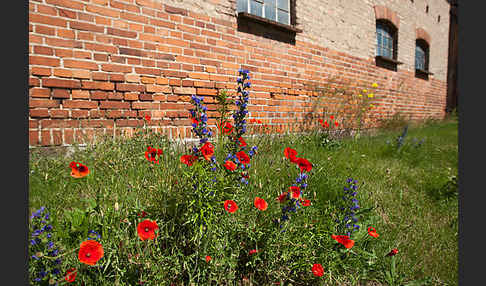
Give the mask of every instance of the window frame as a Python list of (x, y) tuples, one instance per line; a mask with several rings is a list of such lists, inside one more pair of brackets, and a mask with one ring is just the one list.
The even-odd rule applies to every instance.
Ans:
[[(377, 19), (376, 22), (376, 47), (375, 54), (377, 57), (381, 57), (385, 59), (388, 59), (396, 61), (398, 54), (398, 29), (389, 21), (385, 19)], [(383, 34), (382, 37), (382, 43), (381, 48), (378, 43), (379, 34), (383, 33), (378, 31), (382, 31), (386, 33), (388, 37), (387, 38), (389, 41), (391, 38), (391, 50), (390, 52), (391, 56), (385, 55), (380, 52), (388, 47), (383, 46)]]
[[(292, 22), (291, 0), (284, 0), (287, 1), (287, 11), (282, 9), (278, 8), (278, 1), (280, 0), (275, 0), (275, 20), (266, 17), (265, 12), (266, 9), (265, 0), (237, 0), (237, 9), (236, 9), (238, 14), (243, 13), (249, 14), (254, 16), (263, 18), (269, 21), (275, 22), (282, 25), (291, 26)], [(256, 14), (251, 11), (251, 3), (252, 1), (263, 4), (261, 6), (261, 16)], [(286, 23), (279, 21), (279, 10), (282, 11), (286, 12), (288, 15)], [(241, 2), (246, 2), (246, 11), (240, 11), (238, 10), (240, 1)]]
[[(430, 57), (430, 46), (429, 44), (425, 39), (417, 38), (415, 44), (415, 55), (414, 57), (415, 61), (414, 65), (415, 71), (415, 76), (420, 78), (427, 79), (428, 79), (428, 75), (434, 74), (429, 71)], [(420, 66), (418, 66), (417, 59), (417, 50), (418, 48), (423, 51), (423, 68)]]

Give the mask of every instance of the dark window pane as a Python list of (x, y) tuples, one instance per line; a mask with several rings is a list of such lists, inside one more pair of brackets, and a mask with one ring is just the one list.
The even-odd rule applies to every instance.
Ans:
[(283, 24), (287, 24), (288, 26), (289, 22), (289, 13), (281, 10), (278, 10), (278, 17), (277, 21)]
[(276, 21), (276, 10), (275, 6), (267, 5), (269, 4), (265, 3), (265, 18), (275, 21)]
[(263, 7), (262, 3), (257, 2), (252, 0), (250, 0), (250, 13), (261, 17), (263, 16), (262, 13), (262, 7)]
[(247, 11), (248, 9), (248, 0), (237, 0), (237, 11), (240, 12), (249, 12)]
[(289, 0), (277, 0), (277, 7), (280, 9), (287, 11), (289, 11)]

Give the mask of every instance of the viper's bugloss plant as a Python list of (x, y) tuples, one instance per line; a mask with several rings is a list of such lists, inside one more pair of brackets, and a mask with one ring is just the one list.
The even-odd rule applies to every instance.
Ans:
[(346, 181), (347, 185), (343, 189), (343, 194), (341, 198), (340, 217), (335, 221), (338, 223), (337, 227), (337, 231), (341, 234), (345, 234), (351, 237), (354, 232), (359, 231), (360, 227), (358, 223), (358, 218), (356, 214), (360, 208), (359, 201), (357, 198), (358, 181), (352, 178), (348, 178)]
[(33, 212), (30, 218), (29, 231), (29, 276), (31, 285), (56, 285), (58, 280), (62, 279), (61, 266), (62, 261), (60, 257), (60, 250), (57, 244), (56, 239), (53, 235), (54, 234), (49, 211), (44, 207), (41, 208)]

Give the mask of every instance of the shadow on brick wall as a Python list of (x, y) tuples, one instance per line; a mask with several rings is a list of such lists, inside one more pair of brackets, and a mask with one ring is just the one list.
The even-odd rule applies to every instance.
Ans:
[(262, 22), (256, 21), (254, 19), (243, 17), (237, 17), (237, 25), (238, 23), (237, 31), (247, 33), (257, 36), (285, 43), (295, 45), (295, 40), (296, 32), (284, 29), (278, 26)]

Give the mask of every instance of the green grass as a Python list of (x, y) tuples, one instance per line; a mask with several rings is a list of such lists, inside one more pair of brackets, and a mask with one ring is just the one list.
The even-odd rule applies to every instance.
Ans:
[[(29, 202), (30, 213), (43, 205), (50, 211), (55, 238), (63, 253), (72, 251), (86, 238), (88, 229), (95, 229), (101, 233), (105, 256), (100, 262), (101, 268), (94, 270), (80, 265), (75, 254), (64, 255), (62, 270), (75, 266), (81, 269), (77, 279), (98, 285), (133, 285), (141, 279), (147, 279), (147, 285), (165, 285), (168, 280), (180, 284), (200, 280), (213, 281), (213, 285), (235, 285), (248, 279), (257, 285), (269, 285), (278, 280), (293, 285), (363, 285), (371, 281), (377, 285), (392, 285), (385, 273), (390, 270), (391, 257), (383, 257), (393, 248), (399, 248), (399, 254), (394, 257), (398, 273), (393, 277), (397, 285), (458, 285), (458, 203), (455, 189), (446, 188), (450, 178), (458, 175), (457, 120), (447, 120), (410, 128), (403, 147), (398, 153), (391, 145), (402, 130), (382, 131), (375, 136), (341, 140), (332, 148), (322, 147), (320, 135), (266, 137), (247, 141), (250, 146), (257, 144), (259, 153), (252, 159), (250, 182), (247, 187), (218, 191), (222, 198), (230, 196), (238, 201), (239, 211), (232, 216), (228, 216), (219, 201), (214, 203), (214, 227), (209, 234), (214, 240), (197, 245), (197, 230), (185, 222), (195, 217), (188, 202), (194, 198), (187, 167), (178, 162), (180, 155), (187, 153), (183, 148), (177, 148), (159, 135), (105, 141), (65, 157), (32, 154), (30, 159)], [(283, 157), (284, 147), (291, 147), (313, 164), (304, 196), (313, 203), (292, 219), (287, 232), (272, 231), (271, 220), (280, 216), (280, 208), (275, 198), (292, 184), (299, 171)], [(370, 209), (360, 217), (361, 230), (355, 234), (356, 244), (350, 253), (344, 253), (329, 236), (336, 231), (334, 219), (339, 213), (338, 205), (348, 176), (359, 181), (358, 196), (362, 209)], [(160, 242), (152, 246), (156, 250), (140, 264), (135, 256), (142, 252), (143, 243), (137, 238), (136, 225), (141, 219), (136, 214), (143, 210), (159, 223)], [(70, 176), (69, 162), (80, 161), (91, 169), (91, 173), (85, 178), (75, 179)], [(165, 149), (159, 165), (153, 166), (146, 161), (144, 154), (147, 145)], [(267, 211), (260, 213), (252, 206), (255, 195), (263, 198), (270, 204)], [(310, 267), (318, 261), (324, 266), (325, 274), (321, 279), (311, 276)], [(263, 252), (254, 257), (245, 256), (245, 248), (262, 247)], [(374, 240), (367, 238), (366, 230), (369, 225), (375, 227), (380, 236)], [(208, 266), (200, 259), (210, 252), (214, 263)], [(426, 139), (418, 149), (411, 146), (413, 138)], [(228, 186), (228, 179), (223, 177), (218, 186)], [(226, 154), (217, 153), (219, 163)], [(80, 222), (72, 218), (79, 212)]]

